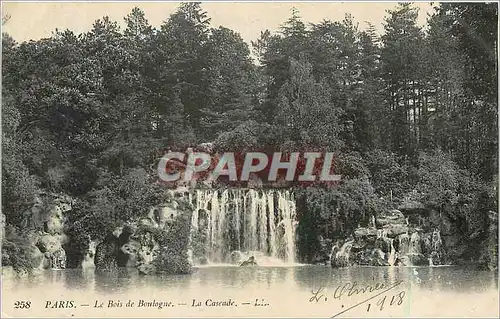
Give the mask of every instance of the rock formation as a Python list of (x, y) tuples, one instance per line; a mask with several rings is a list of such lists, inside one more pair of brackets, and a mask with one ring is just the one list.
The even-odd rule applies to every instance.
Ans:
[[(176, 259), (174, 268), (180, 263), (184, 269), (189, 270), (188, 243), (190, 234), (189, 229), (192, 208), (185, 193), (185, 189), (179, 189), (170, 193), (171, 199), (166, 203), (152, 208), (147, 217), (126, 223), (108, 234), (96, 247), (94, 260), (96, 269), (101, 271), (112, 270), (118, 267), (138, 268), (139, 273), (145, 275), (154, 274), (165, 271), (169, 271), (169, 262), (172, 258)], [(188, 226), (181, 230), (178, 225)]]
[(354, 230), (354, 238), (346, 240), (342, 245), (334, 245), (330, 258), (332, 267), (343, 267), (355, 264), (361, 265), (380, 266), (423, 265), (435, 265), (443, 263), (443, 242), (438, 228), (421, 228), (422, 224), (415, 224), (410, 222), (410, 218), (398, 210), (390, 210), (369, 218), (368, 227), (359, 227)]
[(341, 245), (336, 243), (332, 248), (330, 258), (331, 266), (337, 268), (350, 266), (352, 263), (351, 255), (351, 251), (353, 247), (354, 242), (352, 239), (348, 239)]
[(73, 200), (67, 196), (59, 194), (39, 194), (36, 199), (32, 207), (23, 213), (23, 225), (32, 230), (27, 235), (31, 244), (30, 249), (30, 254), (34, 260), (40, 260), (38, 268), (49, 269), (62, 269), (66, 268), (66, 253), (63, 247), (67, 239), (64, 233), (65, 214), (72, 209)]

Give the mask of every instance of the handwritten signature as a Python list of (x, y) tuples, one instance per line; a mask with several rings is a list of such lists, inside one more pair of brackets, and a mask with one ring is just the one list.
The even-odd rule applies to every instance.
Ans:
[[(371, 300), (380, 296), (397, 287), (403, 283), (403, 281), (398, 281), (390, 285), (378, 282), (371, 285), (360, 286), (356, 281), (337, 286), (333, 294), (333, 299), (339, 300), (343, 297), (350, 297), (354, 295), (359, 295), (377, 292), (377, 293), (352, 306), (345, 309), (331, 317), (332, 318), (336, 317)], [(328, 299), (328, 295), (325, 291), (325, 287), (321, 287), (316, 290), (311, 291), (312, 295), (308, 302), (315, 303), (322, 301), (326, 302)], [(402, 291), (394, 296), (390, 302), (390, 305), (396, 304), (400, 305), (406, 292)], [(379, 306), (381, 311), (384, 307), (387, 296), (385, 296), (376, 303)], [(369, 304), (367, 311), (369, 311), (371, 304)]]

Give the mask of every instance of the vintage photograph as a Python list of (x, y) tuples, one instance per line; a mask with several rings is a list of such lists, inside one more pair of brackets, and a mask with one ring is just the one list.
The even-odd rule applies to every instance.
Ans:
[(162, 318), (169, 317), (274, 317), (355, 318), (392, 317), (498, 317), (498, 2), (23, 2), (2, 2), (1, 93), (2, 162), (1, 205), (1, 318), (51, 317), (98, 318), (124, 317)]

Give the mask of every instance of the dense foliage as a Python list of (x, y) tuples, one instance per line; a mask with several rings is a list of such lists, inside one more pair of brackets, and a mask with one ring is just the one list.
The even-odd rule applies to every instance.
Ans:
[(496, 211), (497, 201), (497, 5), (478, 3), (444, 3), (436, 7), (425, 30), (417, 25), (418, 10), (407, 2), (386, 13), (384, 34), (379, 36), (371, 25), (361, 29), (348, 14), (343, 21), (327, 21), (307, 26), (295, 10), (277, 34), (265, 30), (252, 46), (254, 54), (238, 33), (223, 27), (211, 28), (209, 19), (199, 3), (184, 3), (158, 28), (151, 26), (140, 9), (136, 8), (125, 18), (126, 28), (122, 29), (107, 17), (96, 21), (89, 32), (78, 34), (57, 29), (50, 38), (19, 43), (4, 33), (2, 39), (2, 210), (11, 229), (3, 246), (12, 253), (24, 246), (18, 234), (23, 224), (23, 212), (30, 208), (37, 192), (44, 191), (69, 194), (79, 200), (71, 216), (76, 233), (84, 233), (94, 238), (104, 235), (120, 221), (145, 214), (148, 207), (162, 200), (161, 189), (155, 184), (157, 159), (164, 148), (180, 148), (204, 142), (215, 142), (218, 148), (239, 151), (266, 146), (278, 149), (327, 149), (339, 152), (338, 169), (345, 179), (339, 187), (306, 189), (299, 192), (304, 211), (301, 226), (304, 251), (317, 240), (316, 233), (331, 237), (348, 232), (360, 224), (367, 224), (369, 216), (378, 210), (396, 207), (410, 197), (422, 203), (426, 209), (439, 211), (463, 225), (464, 245), (475, 245), (485, 240), (488, 210)]

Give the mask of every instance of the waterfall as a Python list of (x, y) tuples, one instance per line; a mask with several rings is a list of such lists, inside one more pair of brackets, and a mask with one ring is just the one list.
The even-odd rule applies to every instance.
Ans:
[[(295, 262), (296, 249), (295, 244), (296, 209), (293, 194), (284, 190), (227, 189), (223, 190), (209, 189), (205, 190), (196, 190), (193, 198), (195, 210), (192, 215), (192, 232), (200, 231), (206, 234), (208, 239), (205, 244), (207, 257), (211, 263), (226, 263), (232, 251), (240, 251), (245, 253), (241, 256), (255, 255), (259, 264), (258, 256), (276, 259), (289, 263)], [(206, 211), (206, 227), (203, 227), (201, 212)]]
[(329, 257), (330, 263), (335, 257), (336, 259), (337, 254), (339, 250), (338, 246), (337, 245), (333, 245), (331, 251), (329, 255)]
[(399, 246), (399, 253), (402, 255), (406, 255), (409, 253), (410, 249), (410, 239), (408, 235), (409, 234), (402, 234), (398, 236)]
[(295, 202), (290, 200), (290, 194), (287, 190), (284, 195), (282, 192), (278, 193), (278, 208), (280, 223), (283, 227), (284, 234), (285, 240), (284, 242), (286, 249), (285, 261), (291, 262), (295, 262), (295, 237), (296, 215), (296, 211)]
[(349, 241), (345, 243), (344, 243), (340, 250), (336, 253), (336, 258), (344, 257), (344, 258), (348, 260), (350, 255), (350, 253), (353, 243), (353, 241)]
[(393, 239), (389, 239), (390, 245), (390, 253), (388, 257), (388, 262), (390, 266), (392, 266), (394, 265), (396, 260), (395, 249), (393, 244), (394, 240)]
[(392, 266), (394, 265), (396, 261), (396, 251), (394, 245), (394, 239), (388, 237), (388, 230), (386, 229), (379, 230), (381, 229), (377, 230), (377, 239), (382, 239), (387, 248), (388, 246), (387, 261), (391, 267)]
[[(269, 231), (270, 247), (269, 252), (271, 256), (275, 255), (278, 251), (278, 244), (276, 240), (276, 231), (275, 214), (269, 214)], [(268, 199), (267, 197), (268, 210), (269, 212), (273, 212), (275, 211), (274, 206), (274, 197), (273, 193), (269, 192), (267, 195)], [(295, 249), (294, 247), (293, 250)]]
[(344, 243), (340, 249), (339, 251), (337, 244), (333, 246), (330, 258), (331, 265), (334, 267), (344, 267), (349, 266), (349, 262), (350, 252), (353, 245), (354, 241), (351, 240)]
[(432, 250), (429, 257), (429, 266), (434, 266), (437, 264), (441, 264), (441, 252), (442, 240), (440, 235), (440, 231), (436, 228), (433, 232), (431, 239), (431, 250)]
[(418, 233), (416, 232), (414, 232), (411, 236), (410, 241), (409, 250), (408, 254), (419, 254), (421, 253), (420, 242), (420, 237)]
[(432, 235), (432, 251), (435, 252), (439, 252), (441, 247), (442, 242), (440, 234), (440, 231), (437, 229), (435, 229)]

